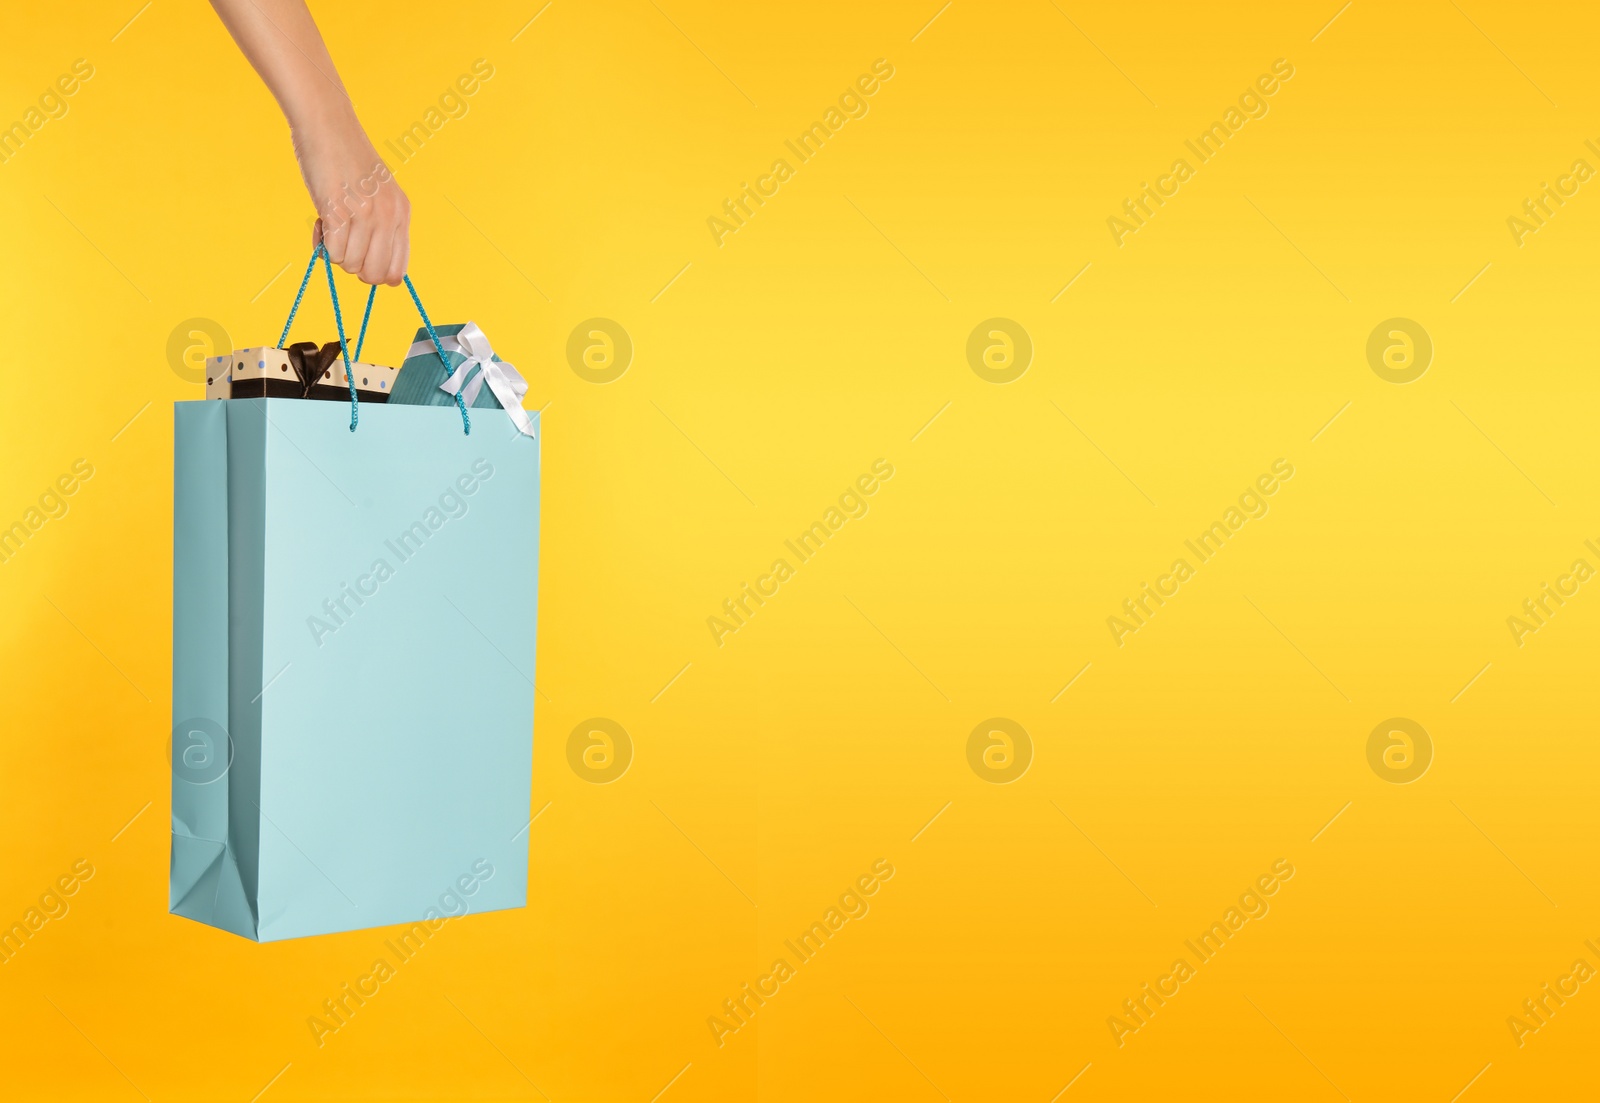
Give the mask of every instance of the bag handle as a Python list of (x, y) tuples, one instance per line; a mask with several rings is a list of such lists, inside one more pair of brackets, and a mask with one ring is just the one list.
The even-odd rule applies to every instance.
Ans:
[(362, 350), (364, 346), (364, 341), (377, 289), (376, 284), (370, 286), (367, 300), (362, 320), (361, 328), (358, 335), (354, 357), (355, 361), (360, 361)]
[[(277, 347), (283, 348), (319, 257), (323, 260), (345, 367), (351, 403), (350, 432), (356, 431), (359, 417), (359, 402), (351, 368), (351, 358), (342, 321), (342, 314), (332, 271), (331, 262), (324, 243), (319, 243), (314, 250), (298, 290)], [(447, 374), (450, 369), (441, 341), (408, 274), (403, 279)], [(359, 360), (377, 288), (374, 284), (369, 292), (356, 347), (355, 358)], [(457, 393), (454, 401), (462, 417), (464, 435), (470, 435), (470, 417), (461, 394)]]

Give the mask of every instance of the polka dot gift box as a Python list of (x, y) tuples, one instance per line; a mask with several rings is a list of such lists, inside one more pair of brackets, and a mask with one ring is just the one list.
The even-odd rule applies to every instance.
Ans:
[[(319, 347), (311, 342), (296, 343), (286, 348), (254, 347), (236, 350), (230, 354), (206, 359), (206, 399), (285, 398), (306, 398), (349, 402), (349, 391), (339, 342), (333, 341)], [(360, 403), (386, 403), (393, 391), (398, 368), (352, 361), (351, 369)], [(310, 374), (309, 382), (301, 373)]]

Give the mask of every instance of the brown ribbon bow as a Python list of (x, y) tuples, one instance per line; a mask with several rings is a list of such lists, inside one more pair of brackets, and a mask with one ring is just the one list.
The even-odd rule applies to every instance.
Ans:
[(285, 350), (302, 386), (302, 398), (310, 398), (313, 387), (320, 381), (332, 363), (342, 355), (342, 344), (338, 341), (329, 342), (319, 347), (315, 342), (305, 341), (288, 345)]

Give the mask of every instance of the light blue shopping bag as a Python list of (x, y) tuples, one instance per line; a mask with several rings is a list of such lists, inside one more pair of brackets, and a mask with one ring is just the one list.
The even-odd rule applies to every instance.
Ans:
[(468, 435), (458, 408), (362, 404), (356, 432), (351, 410), (335, 402), (269, 398), (178, 402), (175, 411), (174, 591), (171, 911), (261, 942), (526, 905), (540, 470), (537, 433), (524, 435), (499, 411), (477, 410)]

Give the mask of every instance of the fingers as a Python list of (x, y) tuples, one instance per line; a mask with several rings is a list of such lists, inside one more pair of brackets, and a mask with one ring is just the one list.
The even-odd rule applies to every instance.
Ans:
[(371, 285), (384, 284), (392, 286), (399, 284), (404, 273), (409, 251), (409, 203), (397, 187), (377, 197), (371, 231), (358, 266), (353, 258), (354, 244), (349, 248), (352, 255), (346, 265), (347, 269), (357, 273), (362, 281)]
[(399, 286), (408, 269), (409, 251), (409, 226), (403, 226), (400, 232), (396, 234), (390, 259), (384, 282), (391, 286)]
[(352, 220), (348, 213), (341, 211), (331, 211), (323, 214), (317, 221), (318, 235), (327, 252), (329, 259), (336, 264), (344, 266)]
[(374, 229), (374, 209), (376, 196), (360, 195), (347, 183), (335, 188), (333, 194), (319, 205), (319, 221), (322, 237), (330, 260), (352, 274), (359, 272), (363, 256)]
[(409, 237), (410, 205), (408, 197), (396, 186), (394, 190), (399, 202), (399, 215), (394, 239), (394, 243), (384, 281), (392, 286), (399, 285), (408, 270), (409, 256)]
[(392, 222), (385, 221), (375, 223), (358, 267), (353, 269), (363, 283), (375, 285), (381, 282), (386, 270), (393, 247), (394, 227)]
[(409, 201), (392, 181), (358, 206), (342, 224), (323, 225), (322, 232), (331, 259), (346, 271), (358, 276), (364, 283), (398, 285), (405, 272), (409, 254)]
[(370, 212), (363, 211), (356, 214), (351, 220), (349, 229), (341, 255), (333, 255), (330, 246), (330, 256), (347, 272), (360, 276), (367, 253), (374, 238), (383, 228)]
[(313, 227), (313, 245), (322, 244), (331, 261), (369, 285), (401, 283), (409, 257), (410, 202), (393, 178), (385, 173), (380, 179), (371, 174), (351, 184), (335, 185), (330, 190), (335, 197), (318, 203), (318, 217)]

